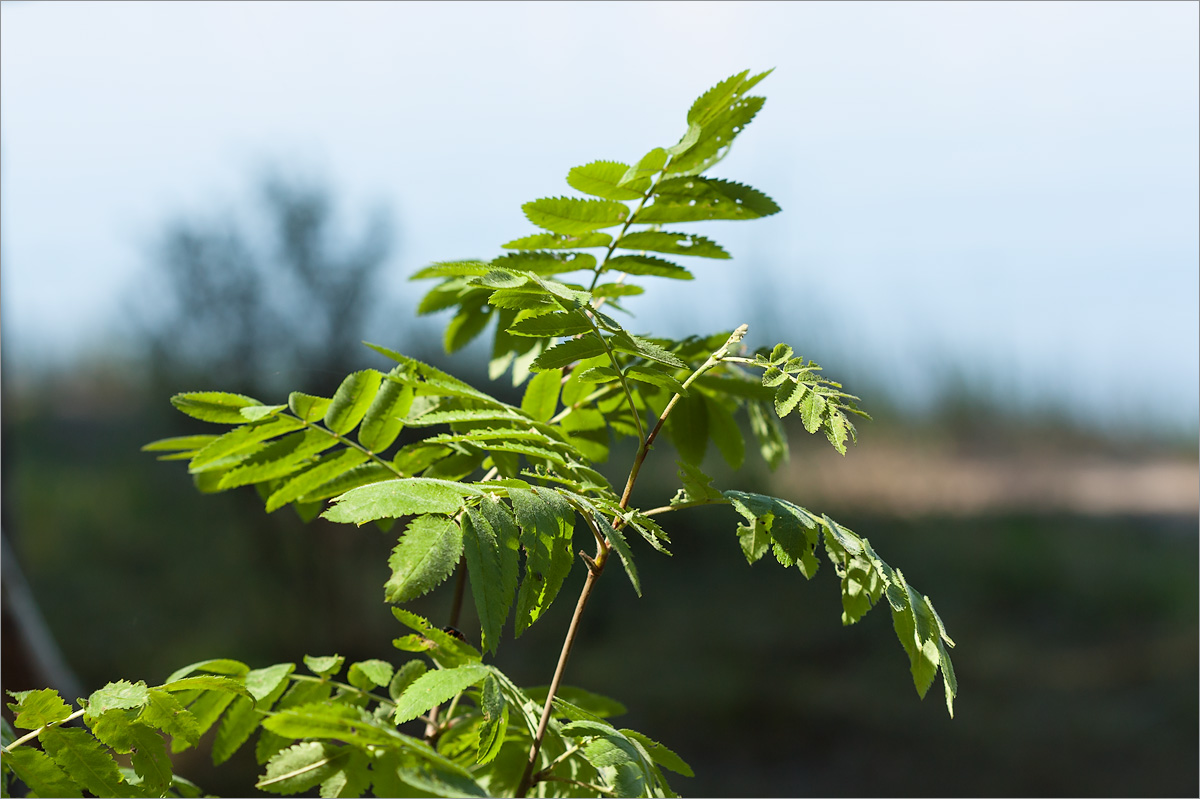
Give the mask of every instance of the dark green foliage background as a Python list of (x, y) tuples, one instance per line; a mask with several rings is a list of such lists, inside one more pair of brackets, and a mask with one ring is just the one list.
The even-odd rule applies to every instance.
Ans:
[[(918, 703), (887, 614), (871, 614), (855, 627), (841, 627), (838, 589), (826, 568), (809, 584), (797, 574), (762, 563), (746, 567), (732, 531), (738, 518), (730, 508), (706, 508), (673, 517), (674, 558), (639, 557), (645, 596), (639, 601), (623, 580), (606, 581), (591, 600), (566, 680), (618, 698), (632, 709), (622, 722), (664, 741), (697, 767), (697, 778), (675, 780), (683, 795), (1189, 795), (1197, 791), (1198, 550), (1194, 518), (1093, 518), (1027, 515), (972, 519), (856, 518), (853, 509), (827, 509), (910, 570), (909, 577), (931, 595), (960, 644), (955, 664), (963, 687), (955, 720), (948, 719), (938, 693)], [(186, 432), (155, 390), (144, 408), (74, 419), (46, 404), (5, 402), (3, 523), (60, 645), (88, 692), (118, 677), (158, 682), (183, 662), (228, 655), (258, 666), (336, 651), (350, 658), (398, 659), (388, 642), (401, 631), (380, 599), (394, 534), (319, 521), (304, 527), (288, 509), (267, 517), (249, 488), (213, 497), (196, 493), (187, 475), (137, 451), (146, 440)], [(546, 683), (572, 608), (562, 601), (519, 641), (504, 641), (495, 663), (521, 684)], [(176, 768), (218, 795), (244, 794), (259, 770), (245, 751), (221, 769), (211, 770), (204, 745)], [(668, 497), (677, 485), (667, 444), (655, 451), (638, 493)], [(449, 612), (449, 585), (411, 607), (437, 620)], [(744, 473), (730, 488), (765, 490), (766, 470)], [(584, 570), (575, 568), (563, 595), (577, 593)], [(469, 602), (462, 628), (478, 634)], [(378, 365), (365, 348), (359, 366)]]

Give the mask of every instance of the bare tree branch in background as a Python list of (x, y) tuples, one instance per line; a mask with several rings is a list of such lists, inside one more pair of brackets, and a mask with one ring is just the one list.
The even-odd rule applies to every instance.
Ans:
[(378, 282), (391, 250), (391, 231), (381, 208), (375, 210), (357, 240), (348, 241), (335, 230), (334, 202), (328, 186), (271, 176), (262, 181), (255, 219), (181, 217), (169, 224), (155, 251), (148, 296), (152, 300), (158, 287), (166, 304), (139, 320), (153, 376), (182, 390), (181, 381), (220, 382), (251, 394), (268, 393), (279, 384), (303, 382), (311, 392), (330, 391), (358, 352), (378, 296)]

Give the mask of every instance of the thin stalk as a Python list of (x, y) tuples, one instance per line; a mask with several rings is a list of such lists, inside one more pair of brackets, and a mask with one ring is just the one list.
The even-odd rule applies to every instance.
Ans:
[[(611, 549), (602, 537), (598, 536), (598, 546), (595, 558), (588, 558), (581, 552), (587, 563), (589, 571), (572, 617), (548, 692), (537, 731), (534, 738), (522, 778), (515, 795), (520, 798), (526, 796), (533, 784), (535, 766), (552, 710), (552, 703), (560, 684), (578, 629), (579, 621), (596, 582), (603, 569)], [(630, 495), (638, 474), (652, 443), (680, 396), (677, 392), (667, 405), (649, 436), (643, 441), (635, 458), (620, 505), (622, 509), (627, 508)], [(715, 352), (682, 384), (685, 389), (706, 371), (722, 361), (728, 354), (729, 349), (743, 339), (749, 327), (743, 324), (733, 332), (722, 347)], [(619, 515), (612, 520), (612, 526), (617, 529), (622, 521)]]
[(13, 741), (8, 745), (3, 747), (3, 751), (12, 753), (12, 750), (28, 741), (36, 738), (43, 732), (53, 727), (59, 726), (82, 716), (86, 711), (82, 709), (72, 713), (65, 718), (59, 721), (49, 723)]
[(394, 706), (396, 704), (389, 699), (381, 697), (375, 694), (356, 687), (347, 683), (331, 679), (323, 679), (315, 676), (291, 674), (287, 678), (295, 681), (299, 681), (319, 683), (327, 683), (357, 694), (380, 703)]
[(552, 701), (558, 690), (577, 632), (580, 619), (597, 579), (602, 572), (610, 548), (598, 547), (597, 556), (588, 563), (589, 571), (571, 620), (563, 646), (548, 692), (547, 697), (522, 778), (515, 796), (525, 797), (532, 785), (533, 771), (552, 711)]
[(394, 465), (349, 438), (336, 433), (323, 426), (295, 417), (301, 421), (306, 428), (321, 432), (334, 438), (345, 445), (361, 451), (378, 464), (390, 471), (399, 478), (407, 477), (397, 469)]

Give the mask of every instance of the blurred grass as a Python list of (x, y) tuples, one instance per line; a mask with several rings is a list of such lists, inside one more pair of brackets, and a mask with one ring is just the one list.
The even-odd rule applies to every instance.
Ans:
[[(1196, 795), (1198, 787), (1197, 685), (1200, 681), (1197, 526), (1194, 516), (1090, 517), (1016, 512), (979, 518), (888, 518), (843, 508), (835, 518), (871, 539), (876, 549), (933, 600), (959, 645), (954, 657), (961, 687), (956, 720), (947, 719), (938, 684), (918, 702), (886, 609), (878, 609), (853, 628), (841, 627), (838, 590), (827, 564), (811, 583), (768, 560), (747, 567), (734, 537), (735, 516), (724, 509), (684, 512), (666, 520), (675, 542), (673, 559), (638, 548), (646, 596), (640, 601), (616, 571), (605, 580), (590, 604), (566, 680), (619, 698), (632, 709), (626, 723), (670, 745), (697, 769), (697, 778), (673, 781), (684, 795)], [(127, 403), (128, 413), (69, 415), (38, 403), (5, 406), (4, 524), (59, 644), (89, 690), (116, 678), (159, 680), (179, 665), (210, 656), (235, 657), (256, 666), (336, 651), (351, 658), (401, 659), (389, 644), (399, 629), (380, 599), (394, 533), (324, 524), (299, 525), (289, 509), (266, 518), (252, 491), (201, 497), (180, 464), (158, 463), (137, 448), (154, 437), (181, 434), (185, 425), (166, 408)], [(547, 683), (582, 575), (577, 568), (559, 603), (518, 642), (504, 641), (497, 663), (523, 684)], [(254, 761), (243, 752), (228, 766), (209, 773), (205, 755), (189, 757), (183, 773), (216, 793), (235, 794), (253, 783)], [(951, 425), (929, 429), (967, 447), (1012, 445), (1011, 436), (996, 436), (980, 410), (965, 415), (982, 433)], [(660, 497), (674, 493), (673, 455), (666, 446), (651, 459), (640, 493)], [(1161, 451), (1163, 443), (1122, 442), (1053, 425), (1063, 450), (1088, 446)], [(446, 614), (448, 587), (413, 607), (437, 620)], [(771, 477), (757, 466), (726, 486), (765, 490)], [(469, 604), (462, 628), (477, 639)], [(867, 439), (890, 425), (887, 413)]]

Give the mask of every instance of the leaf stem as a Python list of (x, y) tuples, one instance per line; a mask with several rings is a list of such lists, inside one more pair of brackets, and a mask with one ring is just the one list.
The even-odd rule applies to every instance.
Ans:
[(588, 575), (576, 605), (549, 689), (543, 710), (521, 781), (514, 796), (525, 797), (533, 783), (533, 769), (538, 757), (552, 711), (552, 703), (560, 684), (577, 632), (580, 619), (592, 592), (596, 580), (602, 572), (609, 551), (608, 547), (598, 548), (597, 556), (588, 563)]
[(320, 683), (324, 682), (355, 693), (368, 699), (376, 701), (382, 704), (395, 705), (395, 703), (389, 699), (378, 696), (375, 694), (356, 687), (347, 683), (331, 679), (324, 679), (314, 676), (299, 674), (289, 674), (288, 679), (300, 681)]
[[(524, 798), (534, 782), (534, 769), (551, 715), (553, 701), (558, 689), (578, 631), (579, 621), (596, 582), (602, 572), (611, 548), (602, 537), (598, 536), (596, 558), (589, 558), (581, 552), (589, 568), (588, 574), (576, 605), (547, 695), (538, 728), (531, 746), (529, 757), (515, 796)], [(665, 420), (680, 397), (677, 392), (660, 416), (656, 426), (642, 443), (636, 456), (619, 507), (625, 509), (641, 466)], [(733, 332), (722, 347), (715, 352), (682, 384), (685, 389), (702, 374), (725, 358), (730, 348), (745, 336), (749, 326), (743, 324)], [(623, 521), (619, 514), (613, 518), (612, 526), (617, 529)]]
[(16, 739), (3, 748), (3, 751), (11, 753), (13, 749), (25, 743), (30, 740), (37, 738), (40, 734), (48, 729), (65, 724), (84, 715), (87, 709), (81, 709), (72, 713), (63, 719), (55, 722), (51, 722), (21, 737)]
[(329, 435), (345, 445), (359, 450), (377, 463), (393, 473), (399, 478), (404, 478), (408, 476), (399, 471), (392, 463), (380, 457), (360, 444), (351, 440), (345, 436), (335, 433), (324, 426), (318, 425), (296, 416), (305, 427)]

